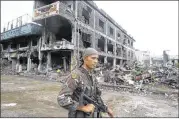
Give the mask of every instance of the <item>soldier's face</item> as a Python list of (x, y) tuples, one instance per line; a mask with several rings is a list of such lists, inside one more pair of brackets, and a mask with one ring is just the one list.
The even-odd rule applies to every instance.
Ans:
[(86, 57), (85, 56), (84, 62), (86, 66), (90, 69), (94, 69), (97, 65), (99, 56), (97, 55), (91, 55)]

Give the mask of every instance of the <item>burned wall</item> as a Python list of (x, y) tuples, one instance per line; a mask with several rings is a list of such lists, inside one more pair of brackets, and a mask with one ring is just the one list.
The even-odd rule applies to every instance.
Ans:
[(6, 42), (0, 44), (2, 44), (2, 50), (8, 50), (8, 48), (9, 44)]
[(116, 31), (116, 40), (121, 43), (122, 43), (123, 39), (122, 35), (122, 31), (118, 29)]
[(106, 57), (102, 56), (99, 56), (99, 61), (98, 59), (99, 64), (104, 64), (104, 58)]
[[(92, 43), (96, 41), (92, 40), (94, 39), (94, 35), (93, 31), (90, 30), (82, 26), (79, 26), (78, 34), (79, 36), (79, 44), (80, 48), (83, 48), (92, 47)], [(78, 41), (77, 39), (77, 43), (78, 45)]]
[(79, 16), (77, 16), (79, 20), (79, 21), (83, 22), (83, 23), (88, 25), (92, 27), (93, 29), (94, 23), (94, 10), (85, 2), (84, 1), (80, 1), (79, 3), (78, 1), (78, 13), (77, 11), (78, 15)]
[(44, 6), (47, 5), (51, 4), (59, 0), (47, 0), (43, 1), (45, 0), (41, 1), (43, 0), (37, 0), (39, 1), (34, 1), (34, 4), (33, 9), (36, 9)]
[(115, 27), (112, 23), (108, 21), (107, 24), (107, 35), (112, 38), (115, 39)]
[(107, 53), (114, 54), (114, 48), (115, 46), (114, 47), (115, 44), (116, 43), (108, 39), (107, 40)]
[(106, 34), (106, 26), (107, 28), (106, 23), (107, 22), (106, 18), (103, 17), (100, 13), (96, 11), (95, 14), (95, 29), (105, 34)]
[(116, 55), (118, 56), (122, 56), (122, 46), (119, 44), (117, 44), (116, 47)]
[[(95, 33), (95, 47), (99, 52), (103, 51), (101, 52), (105, 52), (105, 48), (106, 46), (105, 42), (106, 38), (97, 33)], [(94, 41), (93, 40), (93, 42), (94, 42)]]
[(110, 65), (112, 68), (113, 64), (113, 58), (109, 57), (107, 57), (107, 61)]
[(75, 9), (75, 1), (60, 1), (63, 3), (67, 5), (67, 7), (74, 11)]
[[(69, 70), (70, 66), (69, 68), (70, 63), (71, 59), (70, 61), (71, 57), (71, 52), (69, 51), (57, 51), (55, 52), (51, 52), (51, 59), (52, 65), (52, 69), (56, 69), (54, 70), (59, 69), (64, 69), (64, 68)], [(65, 59), (65, 63), (64, 65), (64, 61)]]
[(120, 65), (120, 63), (122, 59), (116, 59), (116, 65)]
[(127, 50), (123, 45), (122, 48), (122, 57), (127, 58)]

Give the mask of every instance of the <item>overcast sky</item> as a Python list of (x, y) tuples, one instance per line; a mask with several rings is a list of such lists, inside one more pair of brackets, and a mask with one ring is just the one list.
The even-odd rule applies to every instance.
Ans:
[[(132, 35), (136, 41), (134, 44), (134, 48), (141, 50), (146, 50), (150, 51), (152, 55), (162, 55), (162, 51), (165, 50), (170, 50), (169, 54), (173, 55), (177, 55), (178, 53), (178, 1), (95, 1), (99, 8), (101, 8), (125, 29), (128, 33)], [(1, 31), (4, 24), (13, 19), (24, 14), (28, 13), (32, 16), (33, 2), (34, 1), (1, 1)]]

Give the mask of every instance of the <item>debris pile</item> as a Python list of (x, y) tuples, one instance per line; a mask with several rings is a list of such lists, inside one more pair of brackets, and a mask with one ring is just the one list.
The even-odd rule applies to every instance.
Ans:
[(120, 66), (118, 65), (114, 68), (111, 67), (107, 64), (104, 65), (99, 68), (98, 69), (95, 73), (98, 80), (103, 88), (105, 87), (109, 89), (118, 90), (124, 90), (121, 88), (125, 88), (125, 90), (136, 92), (135, 91), (143, 92), (147, 93), (146, 91), (149, 91), (150, 94), (152, 91), (150, 92), (151, 89), (150, 88), (146, 89), (146, 86), (149, 85), (164, 85), (169, 88), (177, 89), (179, 88), (178, 77), (179, 79), (178, 68), (176, 67), (170, 67), (160, 66), (162, 67), (156, 66), (144, 67), (144, 66), (135, 62), (132, 65), (128, 66), (129, 65)]
[(16, 73), (16, 69), (13, 69), (12, 67), (12, 63), (9, 61), (4, 59), (2, 60), (1, 61), (1, 74), (4, 75), (15, 75)]
[[(97, 68), (96, 68), (94, 72), (99, 83), (102, 87), (110, 88), (114, 90), (126, 90), (134, 92), (136, 91), (139, 92), (145, 92), (150, 89), (151, 91), (151, 88), (146, 89), (147, 84), (148, 85), (164, 85), (172, 89), (177, 89), (179, 88), (178, 77), (179, 79), (178, 69), (177, 67), (155, 66), (146, 67), (136, 62), (130, 64), (126, 64), (122, 66), (118, 65), (115, 66), (117, 67), (113, 67), (109, 64), (99, 64)], [(12, 63), (7, 60), (3, 60), (1, 63), (1, 73), (5, 75), (20, 75), (30, 77), (34, 79), (46, 80), (55, 81), (62, 81), (70, 72), (66, 70), (64, 70), (64, 68), (59, 65), (54, 65), (54, 67), (50, 69), (46, 69), (45, 66), (48, 64), (42, 64), (41, 71), (38, 71), (38, 67), (37, 64), (33, 63), (30, 71), (24, 70), (27, 68), (20, 65), (22, 70), (20, 71), (12, 68)]]

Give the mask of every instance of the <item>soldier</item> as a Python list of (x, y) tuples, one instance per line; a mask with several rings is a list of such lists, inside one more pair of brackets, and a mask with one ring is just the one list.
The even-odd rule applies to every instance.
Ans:
[[(101, 91), (100, 91), (98, 86), (97, 81), (92, 73), (93, 70), (96, 66), (98, 62), (98, 53), (95, 49), (91, 48), (88, 48), (84, 51), (83, 56), (83, 65), (77, 69), (71, 72), (70, 76), (67, 78), (66, 83), (61, 90), (57, 98), (58, 104), (64, 108), (68, 109), (69, 113), (68, 112), (68, 117), (83, 117), (81, 118), (90, 117), (95, 117), (93, 112), (94, 112), (96, 108), (94, 104), (89, 104), (82, 106), (79, 105), (79, 96), (80, 94), (77, 89), (78, 89), (79, 86), (82, 86), (84, 90), (84, 86), (90, 91), (89, 96), (98, 102), (103, 102), (101, 98)], [(105, 110), (102, 112), (106, 112), (111, 117), (113, 117), (113, 114), (112, 110), (105, 105), (104, 104)], [(98, 112), (98, 116), (96, 117), (101, 117), (101, 112)], [(90, 116), (88, 115), (90, 112)], [(79, 85), (82, 84), (84, 85)]]

